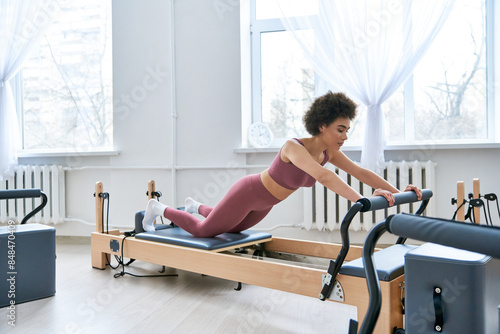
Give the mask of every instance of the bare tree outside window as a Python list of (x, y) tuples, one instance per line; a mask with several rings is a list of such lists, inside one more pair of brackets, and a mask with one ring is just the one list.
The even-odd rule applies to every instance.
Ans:
[(454, 11), (429, 52), (414, 73), (415, 81), (415, 95), (416, 139), (420, 140), (437, 139), (487, 139), (486, 108), (486, 50), (485, 15), (485, 1), (467, 2), (457, 1)]
[(262, 46), (261, 50), (262, 56), (262, 121), (268, 124), (277, 138), (301, 137), (306, 133), (302, 121), (302, 116), (314, 99), (314, 72), (301, 53), (300, 49), (293, 39), (290, 32), (282, 31), (276, 32), (261, 34)]
[[(310, 68), (301, 68), (302, 77), (293, 77), (287, 76), (287, 66), (279, 68), (284, 78), (282, 82), (286, 84), (280, 89), (274, 92), (275, 98), (271, 100), (270, 121), (271, 127), (274, 132), (274, 135), (280, 138), (295, 137), (303, 136), (305, 131), (302, 120), (303, 115), (315, 98), (314, 71)], [(300, 87), (302, 94), (289, 96), (287, 95), (287, 85), (294, 85)]]

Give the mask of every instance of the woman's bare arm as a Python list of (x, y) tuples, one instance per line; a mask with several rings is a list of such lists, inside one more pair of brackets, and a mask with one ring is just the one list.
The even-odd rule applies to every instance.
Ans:
[[(350, 159), (341, 151), (329, 152), (330, 156), (330, 162), (357, 179), (361, 182), (370, 186), (375, 189), (373, 196), (384, 196), (388, 201), (391, 206), (394, 202), (394, 196), (391, 194), (401, 192), (398, 189), (374, 172), (360, 166), (355, 163)], [(417, 194), (417, 198), (420, 199), (422, 193), (420, 188), (411, 184), (406, 186), (404, 191), (413, 191)]]

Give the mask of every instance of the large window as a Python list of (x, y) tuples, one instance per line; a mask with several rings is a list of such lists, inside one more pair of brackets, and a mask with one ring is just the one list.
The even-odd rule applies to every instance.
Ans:
[[(491, 88), (493, 80), (493, 69), (488, 68), (488, 55), (494, 47), (486, 42), (492, 40), (493, 26), (485, 24), (493, 19), (492, 3), (482, 0), (457, 0), (450, 16), (433, 44), (405, 84), (382, 105), (386, 120), (386, 133), (389, 144), (417, 143), (425, 141), (436, 143), (469, 142), (485, 142), (493, 140), (492, 111), (487, 112), (494, 94), (488, 94), (488, 79)], [(252, 58), (252, 121), (267, 123), (278, 138), (306, 135), (301, 122), (301, 117), (314, 98), (329, 89), (316, 75), (312, 67), (303, 56), (299, 46), (290, 33), (285, 30), (280, 20), (281, 12), (271, 2), (263, 0), (250, 0)], [(363, 113), (352, 125), (349, 143), (356, 145), (361, 144), (363, 133)], [(296, 15), (315, 15), (317, 8), (312, 1), (294, 0), (304, 5)]]
[(487, 53), (486, 44), (486, 5), (484, 0), (461, 0), (456, 2), (454, 11), (431, 47), (414, 72), (412, 84), (405, 86), (405, 91), (413, 88), (413, 104), (408, 104), (414, 108), (414, 139), (419, 140), (432, 139), (436, 140), (449, 139), (458, 139), (467, 140), (488, 138), (487, 123), (487, 78), (486, 57)]
[(24, 63), (17, 85), (17, 93), (23, 138), (23, 148), (27, 150), (90, 150), (112, 146), (112, 79), (111, 0), (74, 0), (61, 2), (61, 9), (38, 46)]

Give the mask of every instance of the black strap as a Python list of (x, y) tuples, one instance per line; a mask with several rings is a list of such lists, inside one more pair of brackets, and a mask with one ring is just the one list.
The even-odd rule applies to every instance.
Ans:
[[(495, 201), (497, 206), (497, 209), (499, 217), (500, 217), (500, 208), (497, 195), (493, 193), (488, 193), (490, 194), (486, 194), (483, 196), (486, 201), (487, 199), (487, 208), (489, 220), (490, 225), (494, 226), (493, 225), (493, 221), (491, 217), (490, 206), (490, 201)], [(486, 213), (485, 214), (486, 216)]]
[(473, 217), (472, 219), (473, 212), (472, 208), (474, 207), (469, 203), (467, 212), (464, 217), (464, 220), (470, 220), (470, 222), (473, 222)]
[(434, 307), (435, 311), (435, 317), (434, 330), (437, 332), (442, 332), (443, 328), (444, 319), (443, 318), (443, 311), (441, 295), (443, 290), (439, 287), (434, 287), (433, 298)]
[[(466, 200), (464, 199), (460, 206), (457, 208), (453, 215), (452, 220), (455, 220), (458, 212), (464, 205), (466, 202)], [(452, 205), (455, 204), (456, 204), (456, 200), (453, 198), (452, 200)], [(454, 203), (453, 201), (454, 199), (455, 201)]]

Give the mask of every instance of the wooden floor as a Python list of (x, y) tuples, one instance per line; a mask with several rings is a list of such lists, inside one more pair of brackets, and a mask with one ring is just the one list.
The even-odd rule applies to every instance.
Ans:
[[(168, 268), (166, 273), (177, 273), (179, 277), (140, 278), (125, 276), (117, 278), (112, 277), (118, 270), (109, 269), (103, 270), (92, 269), (90, 259), (90, 238), (57, 238), (57, 277), (56, 296), (16, 305), (16, 327), (8, 325), (7, 308), (0, 309), (0, 333), (166, 333), (244, 333), (318, 333), (323, 332), (344, 334), (348, 332), (348, 323), (350, 318), (356, 317), (356, 311), (354, 307), (331, 302), (322, 302), (316, 299), (244, 284), (242, 291), (234, 291), (237, 283)], [(147, 263), (136, 261), (125, 270), (140, 275), (158, 274), (161, 267)]]

